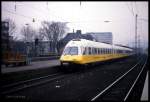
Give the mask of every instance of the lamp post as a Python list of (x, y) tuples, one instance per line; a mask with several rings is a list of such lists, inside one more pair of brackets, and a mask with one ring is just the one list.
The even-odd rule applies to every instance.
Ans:
[[(27, 39), (26, 40), (25, 43), (26, 43), (26, 56), (28, 56), (26, 57), (26, 62), (27, 62), (27, 64), (30, 64), (30, 58), (29, 58), (29, 44), (30, 44), (29, 41), (27, 41)], [(28, 23), (25, 24), (27, 26), (27, 29), (28, 29), (29, 24)], [(27, 31), (26, 33), (28, 33)], [(28, 31), (28, 30), (27, 30)]]

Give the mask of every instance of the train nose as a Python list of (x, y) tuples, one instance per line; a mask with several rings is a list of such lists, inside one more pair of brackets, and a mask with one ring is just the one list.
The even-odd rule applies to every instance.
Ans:
[(60, 60), (63, 61), (72, 61), (72, 62), (80, 60), (77, 55), (65, 55), (61, 56)]

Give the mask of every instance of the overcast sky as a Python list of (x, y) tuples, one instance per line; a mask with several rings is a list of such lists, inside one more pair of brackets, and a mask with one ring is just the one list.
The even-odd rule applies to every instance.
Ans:
[[(20, 32), (21, 27), (28, 23), (29, 24), (35, 28), (33, 29), (37, 29), (41, 26), (41, 21), (45, 20), (49, 21), (53, 21), (70, 22), (66, 25), (70, 28), (69, 32), (80, 29), (82, 30), (82, 33), (91, 32), (112, 32), (113, 36), (113, 42), (116, 43), (125, 45), (133, 43), (135, 38), (135, 15), (137, 12), (138, 16), (138, 35), (140, 35), (140, 38), (141, 42), (148, 42), (148, 2), (81, 2), (81, 6), (79, 1), (77, 2), (24, 2), (20, 2), (16, 1), (18, 2), (2, 2), (2, 20), (6, 19), (4, 18), (9, 18), (15, 21), (16, 24), (18, 29), (17, 28), (16, 36), (21, 37)], [(33, 23), (31, 18), (35, 18), (35, 22)], [(109, 21), (111, 22), (107, 23), (103, 21)], [(16, 4), (16, 8), (15, 10), (15, 6)]]

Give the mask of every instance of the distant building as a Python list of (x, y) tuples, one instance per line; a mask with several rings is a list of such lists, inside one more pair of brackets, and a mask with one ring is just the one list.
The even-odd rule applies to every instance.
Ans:
[(73, 31), (72, 33), (68, 33), (64, 38), (59, 41), (59, 46), (60, 50), (59, 53), (61, 54), (65, 46), (70, 40), (79, 38), (82, 39), (80, 38), (90, 40), (94, 40), (94, 38), (89, 34), (82, 34), (81, 30), (77, 30), (76, 32)]
[(113, 39), (112, 32), (89, 32), (85, 34), (90, 35), (98, 42), (100, 42), (112, 44), (113, 43)]

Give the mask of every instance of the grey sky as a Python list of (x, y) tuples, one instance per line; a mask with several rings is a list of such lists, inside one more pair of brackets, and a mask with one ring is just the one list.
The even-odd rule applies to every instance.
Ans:
[[(80, 7), (80, 2), (45, 2), (40, 2), (2, 2), (2, 20), (6, 18), (10, 18), (14, 20), (16, 23), (18, 28), (16, 33), (16, 37), (17, 36), (21, 37), (19, 32), (20, 28), (26, 24), (27, 23), (34, 27), (34, 29), (38, 29), (40, 27), (41, 21), (45, 20), (52, 21), (56, 21), (69, 22), (68, 26), (71, 30), (68, 32), (72, 32), (72, 29), (77, 30), (77, 29), (81, 29), (83, 33), (90, 32), (112, 32), (113, 34), (113, 42), (125, 45), (134, 42), (135, 34), (135, 15), (132, 15), (136, 13), (138, 14), (138, 19), (142, 18), (147, 20), (138, 20), (138, 35), (140, 35), (140, 40), (147, 43), (148, 41), (148, 2), (81, 2), (81, 6)], [(103, 22), (106, 20), (112, 21), (108, 23)], [(35, 23), (32, 22), (32, 18), (35, 18)], [(15, 9), (15, 3), (16, 5), (16, 12)]]

